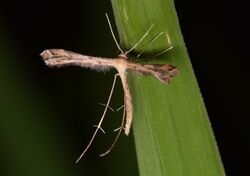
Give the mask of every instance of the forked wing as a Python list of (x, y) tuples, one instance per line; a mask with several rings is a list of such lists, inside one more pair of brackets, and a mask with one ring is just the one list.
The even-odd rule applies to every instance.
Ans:
[(61, 49), (48, 49), (50, 50), (45, 50), (40, 54), (47, 66), (54, 66), (58, 67), (70, 65), (83, 67), (85, 68), (89, 68), (98, 71), (105, 71), (109, 69), (113, 68), (113, 63), (112, 59), (109, 59), (97, 57), (83, 55), (76, 53), (68, 51)]
[(175, 66), (168, 64), (145, 64), (129, 63), (128, 65), (128, 69), (144, 74), (148, 74), (153, 76), (160, 80), (161, 82), (165, 83), (169, 83), (174, 76), (178, 74), (179, 71), (178, 70)]

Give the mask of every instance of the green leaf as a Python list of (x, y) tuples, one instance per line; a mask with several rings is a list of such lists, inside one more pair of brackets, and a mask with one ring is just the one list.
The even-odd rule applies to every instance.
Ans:
[[(223, 167), (216, 144), (215, 140), (207, 114), (193, 70), (188, 55), (179, 26), (174, 4), (172, 0), (112, 0), (112, 2), (116, 23), (123, 48), (129, 49), (142, 37), (153, 24), (153, 28), (149, 33), (145, 40), (136, 48), (135, 53), (142, 51), (161, 31), (165, 33), (150, 46), (144, 55), (151, 63), (168, 63), (174, 65), (179, 69), (179, 73), (169, 85), (165, 85), (155, 78), (134, 73), (129, 73), (129, 81), (132, 93), (134, 110), (133, 129), (134, 134), (140, 175), (147, 176), (157, 175), (155, 176), (168, 175), (172, 176), (181, 175), (208, 176), (225, 175)], [(173, 49), (157, 58), (157, 59), (149, 57), (173, 45)]]

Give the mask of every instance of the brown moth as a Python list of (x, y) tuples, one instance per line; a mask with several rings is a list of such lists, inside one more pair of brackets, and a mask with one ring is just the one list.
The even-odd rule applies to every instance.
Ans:
[[(55, 67), (68, 66), (70, 65), (75, 66), (79, 66), (84, 68), (88, 68), (99, 71), (104, 71), (111, 68), (115, 68), (119, 72), (115, 76), (110, 95), (103, 114), (101, 119), (88, 145), (82, 153), (76, 162), (78, 162), (89, 148), (95, 136), (99, 130), (104, 131), (101, 127), (101, 125), (107, 110), (109, 108), (109, 104), (113, 91), (117, 76), (121, 77), (121, 80), (124, 92), (124, 110), (123, 119), (124, 119), (126, 113), (126, 122), (124, 126), (124, 120), (123, 120), (120, 128), (117, 136), (114, 142), (108, 150), (104, 153), (99, 156), (103, 156), (110, 152), (112, 148), (115, 144), (122, 130), (125, 129), (125, 134), (129, 135), (130, 130), (132, 122), (133, 114), (132, 98), (129, 86), (127, 82), (127, 75), (129, 71), (137, 72), (144, 75), (149, 75), (153, 76), (159, 80), (164, 83), (169, 83), (174, 76), (178, 73), (178, 69), (174, 66), (167, 64), (142, 64), (130, 62), (127, 57), (128, 53), (132, 51), (147, 35), (150, 30), (151, 30), (152, 26), (136, 44), (128, 51), (124, 52), (120, 47), (115, 37), (109, 20), (107, 14), (106, 15), (110, 29), (113, 37), (117, 46), (121, 53), (117, 58), (108, 58), (96, 57), (84, 55), (61, 49), (51, 49), (45, 50), (40, 54), (47, 66)], [(163, 51), (165, 52), (171, 49), (171, 47)]]

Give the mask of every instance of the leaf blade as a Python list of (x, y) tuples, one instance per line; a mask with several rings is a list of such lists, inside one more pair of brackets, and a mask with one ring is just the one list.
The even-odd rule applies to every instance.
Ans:
[(112, 3), (119, 34), (123, 45), (128, 49), (136, 43), (147, 29), (154, 23), (155, 29), (143, 43), (137, 48), (135, 52), (139, 52), (160, 32), (164, 32), (166, 37), (158, 41), (155, 45), (151, 47), (150, 52), (154, 52), (168, 47), (167, 36), (169, 37), (174, 48), (159, 59), (151, 62), (174, 64), (180, 70), (180, 74), (168, 85), (164, 85), (157, 80), (151, 77), (142, 76), (132, 73), (129, 74), (130, 85), (132, 90), (134, 112), (134, 122), (133, 126), (139, 167), (140, 175), (219, 175), (225, 175), (223, 167), (216, 144), (215, 140), (207, 114), (193, 70), (188, 55), (181, 33), (173, 1), (169, 0), (112, 0)]

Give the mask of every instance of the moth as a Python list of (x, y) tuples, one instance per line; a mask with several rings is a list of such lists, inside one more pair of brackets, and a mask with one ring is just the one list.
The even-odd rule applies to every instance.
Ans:
[[(104, 111), (100, 121), (96, 127), (97, 127), (88, 145), (77, 160), (76, 163), (79, 161), (86, 152), (92, 143), (96, 135), (99, 130), (104, 131), (101, 127), (102, 122), (109, 106), (115, 83), (118, 76), (122, 79), (121, 80), (124, 92), (124, 110), (122, 122), (120, 127), (116, 138), (110, 148), (104, 153), (99, 156), (103, 156), (110, 152), (117, 140), (123, 129), (125, 130), (125, 134), (129, 135), (133, 117), (133, 111), (132, 98), (129, 86), (127, 82), (127, 77), (128, 71), (136, 72), (145, 75), (150, 75), (156, 78), (160, 81), (164, 83), (168, 84), (174, 76), (178, 74), (178, 70), (175, 66), (168, 64), (145, 64), (135, 63), (128, 60), (128, 55), (148, 34), (152, 27), (148, 30), (136, 44), (128, 51), (124, 52), (119, 45), (114, 35), (110, 21), (106, 13), (106, 17), (113, 37), (117, 47), (121, 53), (115, 58), (107, 58), (90, 56), (84, 55), (61, 49), (49, 49), (45, 50), (40, 54), (44, 61), (46, 65), (51, 67), (74, 66), (78, 66), (91, 69), (98, 71), (104, 71), (112, 68), (116, 69), (118, 73), (115, 75), (111, 91)], [(163, 51), (165, 52), (173, 48), (171, 47)]]

